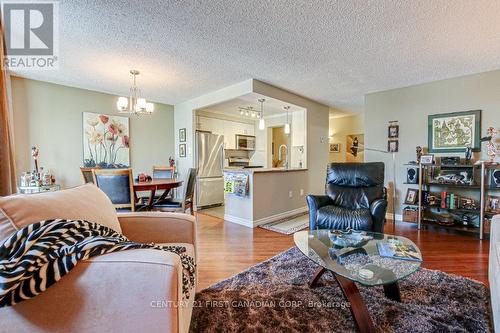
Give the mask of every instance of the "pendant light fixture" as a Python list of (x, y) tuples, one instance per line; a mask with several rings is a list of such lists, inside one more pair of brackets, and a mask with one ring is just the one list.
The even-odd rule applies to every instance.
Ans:
[(120, 113), (135, 114), (135, 115), (148, 114), (148, 115), (154, 113), (154, 104), (146, 102), (146, 99), (141, 97), (141, 93), (140, 89), (136, 86), (136, 76), (141, 73), (137, 70), (130, 70), (130, 74), (133, 75), (133, 84), (130, 89), (129, 97), (119, 97), (116, 104), (117, 108)]
[(259, 130), (264, 130), (265, 128), (265, 123), (263, 115), (263, 104), (265, 101), (265, 99), (260, 99), (258, 100), (261, 104), (260, 116), (259, 121)]
[(289, 112), (290, 106), (285, 106), (284, 108), (286, 111), (286, 122), (284, 128), (284, 133), (286, 134), (290, 134), (291, 131), (289, 119)]

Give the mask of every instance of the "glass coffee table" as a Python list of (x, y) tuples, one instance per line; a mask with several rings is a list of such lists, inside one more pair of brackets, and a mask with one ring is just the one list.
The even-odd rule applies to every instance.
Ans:
[[(321, 230), (295, 232), (294, 237), (295, 244), (305, 256), (320, 266), (317, 271), (311, 279), (309, 284), (310, 288), (316, 287), (318, 281), (325, 272), (330, 271), (338, 283), (346, 299), (350, 302), (350, 306), (357, 328), (361, 332), (375, 332), (375, 328), (364, 302), (355, 283), (367, 286), (383, 286), (386, 297), (396, 301), (401, 301), (398, 281), (407, 277), (417, 271), (421, 265), (421, 253), (417, 246), (410, 240), (404, 237), (370, 232), (360, 232), (344, 233), (339, 231)], [(401, 249), (413, 249), (410, 251), (397, 253), (405, 259), (383, 256), (379, 255), (379, 246), (383, 249), (394, 247)]]

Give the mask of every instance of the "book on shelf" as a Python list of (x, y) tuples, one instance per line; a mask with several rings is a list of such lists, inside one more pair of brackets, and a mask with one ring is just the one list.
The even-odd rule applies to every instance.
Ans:
[(441, 192), (441, 208), (447, 208), (447, 199), (446, 201), (447, 196), (447, 192), (446, 191), (442, 191), (444, 192)]
[(406, 244), (396, 243), (385, 241), (377, 243), (377, 248), (380, 256), (389, 258), (405, 260), (414, 261), (418, 261), (418, 262), (422, 261), (420, 253), (416, 250), (414, 246)]

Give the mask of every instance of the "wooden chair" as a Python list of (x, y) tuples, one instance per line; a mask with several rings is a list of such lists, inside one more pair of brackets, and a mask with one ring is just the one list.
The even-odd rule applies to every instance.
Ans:
[[(169, 167), (171, 166), (153, 166), (153, 170), (152, 177), (154, 179), (171, 179), (175, 178), (175, 166)], [(171, 198), (176, 196), (176, 189), (174, 189), (168, 194), (167, 198)], [(155, 197), (155, 199), (159, 199), (163, 192), (164, 191), (159, 191)]]
[(153, 166), (153, 173), (152, 178), (157, 179), (170, 179), (174, 178), (175, 174), (175, 166), (172, 167), (168, 166)]
[(118, 210), (123, 210), (130, 209), (133, 213), (136, 208), (136, 198), (133, 186), (134, 182), (133, 181), (132, 169), (93, 169), (92, 171), (94, 184), (104, 192), (110, 199), (114, 206)]
[(183, 196), (181, 200), (168, 199), (158, 202), (153, 205), (153, 210), (156, 210), (168, 212), (180, 212), (184, 213), (189, 208), (191, 215), (194, 215), (194, 190), (196, 181), (197, 169), (191, 168), (188, 173), (185, 184)]
[(94, 169), (98, 169), (101, 167), (97, 166), (95, 167), (80, 167), (80, 172), (81, 170), (82, 177), (84, 184), (90, 183), (94, 183), (93, 175), (92, 170)]

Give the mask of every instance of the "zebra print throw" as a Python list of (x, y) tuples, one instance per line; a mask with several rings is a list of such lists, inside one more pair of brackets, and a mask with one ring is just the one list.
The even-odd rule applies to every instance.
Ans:
[(183, 267), (183, 286), (182, 291), (184, 300), (189, 299), (189, 292), (194, 287), (196, 266), (193, 258), (187, 254), (186, 248), (182, 246), (162, 246), (132, 242), (120, 233), (99, 224), (82, 220), (73, 220), (55, 219), (38, 222), (24, 227), (0, 243), (0, 307), (15, 305), (24, 300), (32, 298), (44, 291), (63, 277), (82, 260), (108, 253), (133, 249), (157, 249), (174, 253), (179, 256)]

